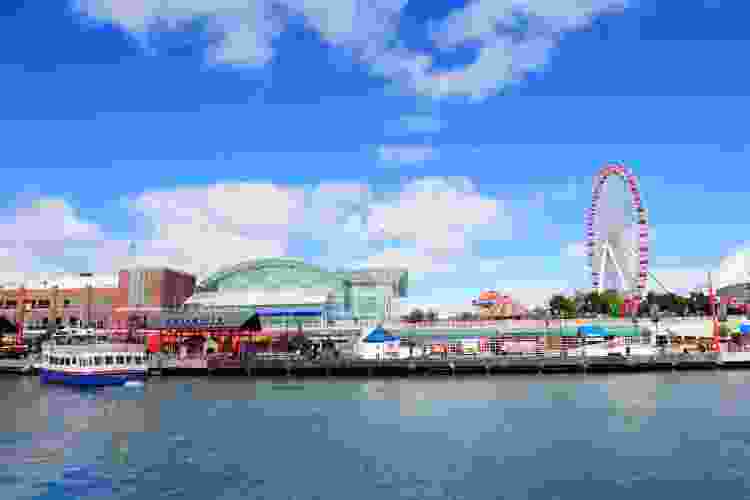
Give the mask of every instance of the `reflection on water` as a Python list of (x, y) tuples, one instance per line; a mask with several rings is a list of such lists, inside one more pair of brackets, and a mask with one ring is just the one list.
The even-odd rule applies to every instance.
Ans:
[(172, 495), (187, 498), (350, 498), (352, 494), (365, 498), (557, 498), (654, 496), (664, 487), (686, 498), (705, 496), (704, 486), (719, 481), (727, 497), (745, 498), (745, 468), (750, 445), (748, 430), (750, 371), (648, 374), (384, 379), (318, 379), (174, 378), (152, 379), (142, 387), (113, 387), (90, 389), (40, 385), (35, 378), (1, 377), (0, 388), (7, 397), (0, 410), (5, 427), (0, 436), (0, 498), (153, 498)]

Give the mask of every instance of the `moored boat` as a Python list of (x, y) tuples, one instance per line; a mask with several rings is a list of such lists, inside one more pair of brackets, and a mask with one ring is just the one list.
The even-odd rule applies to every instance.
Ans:
[(41, 362), (38, 367), (42, 383), (58, 383), (74, 385), (122, 385), (129, 381), (144, 379), (148, 373), (147, 354), (145, 346), (141, 343), (115, 342), (108, 336), (92, 330), (74, 330), (59, 332), (48, 342), (43, 345)]

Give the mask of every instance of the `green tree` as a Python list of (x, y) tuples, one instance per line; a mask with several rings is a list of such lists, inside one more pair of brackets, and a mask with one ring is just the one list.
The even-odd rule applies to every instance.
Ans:
[(598, 314), (603, 312), (602, 310), (603, 302), (602, 298), (598, 291), (595, 290), (590, 292), (585, 295), (584, 311), (588, 313), (594, 313)]
[(571, 317), (575, 316), (576, 309), (576, 305), (574, 299), (565, 296), (561, 294), (556, 294), (549, 300), (550, 308), (554, 314), (558, 314), (562, 316)]
[(615, 290), (607, 290), (601, 294), (601, 300), (605, 307), (606, 307), (605, 312), (614, 315), (619, 315), (619, 313), (622, 309), (624, 301), (623, 297)]
[(419, 322), (424, 321), (425, 317), (425, 315), (423, 311), (419, 308), (415, 308), (414, 310), (413, 308), (407, 317), (408, 321)]

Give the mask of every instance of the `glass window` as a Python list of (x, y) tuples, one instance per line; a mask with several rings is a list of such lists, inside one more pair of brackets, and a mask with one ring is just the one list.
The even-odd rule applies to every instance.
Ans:
[(65, 360), (65, 364), (66, 366), (70, 366), (71, 362), (71, 359), (66, 357)]
[(105, 365), (112, 365), (114, 361), (113, 356), (105, 356)]
[(49, 355), (44, 355), (44, 360), (45, 362), (49, 362)]
[(142, 359), (140, 355), (136, 356), (135, 357), (135, 363), (138, 364), (142, 364)]
[(119, 364), (124, 364), (125, 361), (124, 356), (120, 355), (116, 356), (116, 363)]
[(126, 364), (131, 364), (132, 360), (132, 356), (131, 355), (127, 355), (126, 358)]
[(72, 364), (75, 365), (77, 364), (77, 358), (73, 357), (71, 361)]
[(102, 364), (102, 357), (100, 356), (96, 356), (94, 359), (94, 364), (97, 366), (101, 366)]

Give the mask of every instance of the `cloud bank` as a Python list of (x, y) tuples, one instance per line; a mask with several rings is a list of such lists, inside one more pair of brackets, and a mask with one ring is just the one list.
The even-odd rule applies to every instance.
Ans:
[[(165, 31), (178, 31), (199, 20), (216, 41), (206, 52), (207, 63), (259, 67), (267, 65), (275, 55), (274, 41), (286, 30), (292, 20), (301, 17), (309, 29), (315, 31), (330, 46), (346, 51), (354, 61), (363, 65), (375, 76), (386, 78), (405, 91), (437, 98), (455, 95), (481, 100), (543, 68), (565, 33), (586, 28), (598, 16), (620, 12), (629, 5), (627, 0), (477, 0), (460, 9), (455, 9), (443, 18), (425, 25), (431, 46), (418, 50), (409, 48), (399, 37), (400, 22), (407, 0), (258, 0), (251, 2), (244, 0), (74, 0), (74, 11), (90, 20), (117, 25), (141, 41), (145, 48), (150, 48), (149, 35)], [(436, 61), (438, 55), (468, 46), (476, 47), (476, 57), (460, 68), (442, 69)]]

